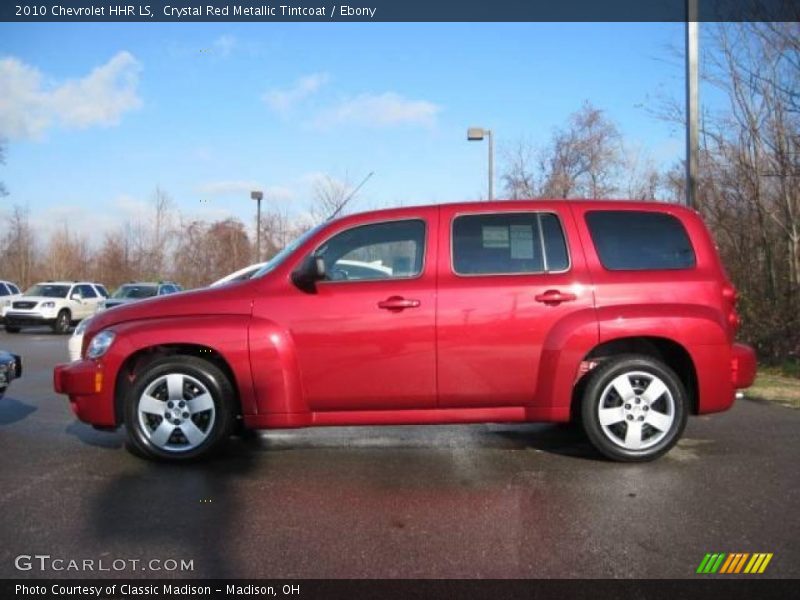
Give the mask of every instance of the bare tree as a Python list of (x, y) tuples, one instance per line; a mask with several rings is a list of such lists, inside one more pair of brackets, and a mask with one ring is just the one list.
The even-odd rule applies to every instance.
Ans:
[(507, 165), (501, 176), (506, 193), (512, 198), (550, 197), (555, 198), (599, 198), (611, 196), (621, 188), (621, 177), (625, 170), (625, 162), (622, 138), (616, 124), (599, 109), (586, 101), (579, 110), (571, 114), (565, 127), (555, 129), (549, 143), (539, 151), (527, 142), (520, 142), (504, 155)]
[(348, 180), (340, 181), (326, 174), (319, 177), (315, 180), (312, 188), (313, 202), (310, 212), (314, 224), (323, 222), (335, 214), (341, 214), (347, 201), (351, 191), (351, 186)]
[[(0, 137), (0, 166), (5, 164), (6, 147), (6, 143), (4, 139)], [(8, 195), (7, 189), (4, 183), (0, 180), (0, 198)]]
[(15, 204), (7, 221), (6, 233), (2, 241), (3, 268), (8, 271), (8, 276), (21, 286), (26, 287), (32, 283), (35, 276), (37, 246), (35, 233), (31, 227), (28, 209)]
[(540, 195), (539, 171), (536, 165), (536, 149), (531, 143), (525, 140), (519, 140), (509, 149), (503, 151), (503, 158), (506, 165), (505, 170), (501, 175), (501, 179), (506, 197), (514, 200), (534, 198)]

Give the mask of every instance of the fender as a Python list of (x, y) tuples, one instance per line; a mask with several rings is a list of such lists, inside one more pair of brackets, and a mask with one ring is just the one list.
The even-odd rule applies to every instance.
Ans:
[(701, 414), (726, 410), (733, 403), (735, 391), (731, 379), (731, 349), (726, 326), (721, 312), (715, 308), (701, 305), (670, 303), (672, 304), (620, 305), (598, 308), (597, 312), (601, 343), (623, 338), (638, 337), (655, 337), (670, 340), (680, 345), (686, 350), (694, 364), (698, 389), (698, 412)]
[(184, 317), (152, 318), (124, 322), (112, 326), (111, 329), (118, 333), (119, 344), (114, 344), (108, 354), (101, 361), (107, 365), (108, 372), (117, 373), (126, 360), (137, 352), (157, 346), (172, 345), (194, 345), (203, 346), (220, 354), (232, 371), (235, 380), (231, 383), (238, 389), (242, 412), (246, 414), (255, 413), (257, 409), (257, 403), (254, 391), (248, 344), (248, 325), (251, 319), (249, 315), (192, 315)]
[(253, 376), (252, 380), (257, 400), (257, 411), (252, 411), (262, 416), (279, 414), (287, 415), (286, 419), (296, 419), (298, 424), (310, 424), (311, 416), (308, 406), (305, 401), (294, 342), (290, 332), (273, 321), (268, 319), (253, 317), (249, 324), (248, 331), (249, 350)]
[(559, 321), (550, 331), (544, 341), (541, 352), (536, 397), (536, 406), (550, 409), (554, 420), (568, 421), (573, 388), (581, 361), (599, 342), (599, 334), (595, 308), (587, 308), (569, 314)]

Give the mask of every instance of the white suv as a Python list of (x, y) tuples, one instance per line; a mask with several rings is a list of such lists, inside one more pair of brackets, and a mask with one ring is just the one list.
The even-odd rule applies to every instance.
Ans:
[(10, 333), (18, 333), (23, 326), (50, 325), (56, 333), (67, 333), (70, 326), (94, 314), (100, 304), (109, 294), (102, 285), (89, 282), (42, 282), (31, 287), (20, 297), (12, 301), (5, 313), (5, 330)]
[(5, 318), (5, 312), (10, 308), (12, 301), (18, 299), (21, 295), (19, 288), (13, 283), (8, 281), (0, 280), (0, 319)]

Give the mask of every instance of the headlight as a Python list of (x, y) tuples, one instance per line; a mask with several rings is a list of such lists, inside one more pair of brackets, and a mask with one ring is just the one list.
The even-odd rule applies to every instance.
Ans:
[(96, 335), (92, 340), (86, 352), (86, 357), (92, 359), (98, 358), (104, 355), (108, 350), (112, 344), (115, 338), (114, 332), (109, 330), (104, 330)]
[(75, 329), (73, 335), (79, 336), (83, 336), (91, 320), (91, 317), (81, 320)]
[(11, 304), (11, 300), (6, 300), (3, 302), (3, 306), (6, 307), (10, 306)]
[(46, 301), (48, 302), (44, 302), (39, 305), (43, 308), (54, 308), (55, 306), (55, 302), (53, 301)]

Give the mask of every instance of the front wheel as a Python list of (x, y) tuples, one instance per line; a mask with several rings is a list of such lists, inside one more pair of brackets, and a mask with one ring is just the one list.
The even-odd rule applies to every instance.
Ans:
[(659, 457), (671, 449), (681, 436), (687, 420), (687, 402), (686, 393), (680, 380), (670, 368), (660, 361), (646, 356), (627, 355), (608, 360), (591, 372), (583, 394), (581, 409), (583, 427), (593, 445), (604, 455), (614, 460), (630, 462), (640, 462), (652, 460)]
[(20, 327), (6, 324), (5, 327), (5, 331), (8, 333), (15, 334), (20, 332)]
[(71, 318), (69, 310), (64, 309), (59, 312), (55, 321), (52, 326), (54, 332), (60, 334), (64, 334), (68, 332), (70, 326)]
[(147, 458), (164, 459), (177, 461), (194, 459), (210, 455), (229, 437), (234, 423), (234, 390), (226, 375), (210, 362), (192, 356), (170, 356), (151, 363), (137, 378), (127, 394), (125, 416), (131, 449)]

